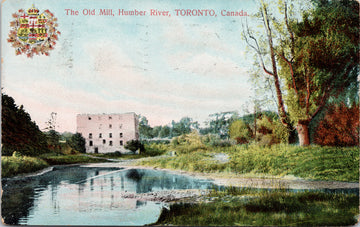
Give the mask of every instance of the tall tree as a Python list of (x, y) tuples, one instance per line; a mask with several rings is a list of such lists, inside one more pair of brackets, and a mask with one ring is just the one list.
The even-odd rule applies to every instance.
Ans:
[(1, 114), (2, 128), (1, 132), (2, 134), (2, 155), (11, 155), (14, 150), (24, 155), (35, 156), (48, 151), (46, 143), (46, 137), (40, 130), (34, 121), (32, 121), (30, 115), (25, 111), (23, 106), (18, 107), (15, 103), (15, 100), (11, 97), (5, 94), (2, 94), (2, 107)]
[[(280, 15), (283, 16), (280, 20), (269, 14), (269, 6), (262, 1), (259, 12), (259, 16), (262, 20), (266, 35), (266, 50), (260, 48), (259, 41), (247, 27), (246, 31), (245, 40), (251, 48), (255, 50), (260, 60), (260, 66), (266, 74), (272, 76), (277, 97), (278, 112), (282, 123), (290, 130), (294, 124), (298, 133), (300, 145), (310, 145), (309, 124), (331, 99), (340, 95), (347, 89), (357, 83), (356, 77), (358, 72), (359, 30), (359, 2), (348, 0), (337, 1), (323, 0), (314, 2), (314, 8), (303, 12), (301, 19), (292, 12), (287, 0), (279, 2)], [(265, 57), (270, 61), (270, 69), (265, 63)]]
[(81, 153), (86, 153), (86, 149), (85, 146), (86, 142), (84, 137), (80, 134), (82, 133), (76, 133), (72, 135), (70, 139), (69, 144), (72, 148), (80, 152)]
[(153, 130), (151, 126), (150, 126), (146, 117), (144, 116), (139, 115), (139, 129), (140, 139), (148, 139), (153, 138), (152, 130)]
[(200, 131), (201, 134), (208, 134), (208, 133), (220, 135), (219, 136), (224, 139), (229, 137), (229, 127), (231, 123), (237, 119), (238, 119), (238, 113), (235, 111), (225, 111), (227, 112), (222, 112), (211, 114), (209, 115), (210, 119), (206, 122), (205, 122), (207, 126), (206, 128), (202, 128)]

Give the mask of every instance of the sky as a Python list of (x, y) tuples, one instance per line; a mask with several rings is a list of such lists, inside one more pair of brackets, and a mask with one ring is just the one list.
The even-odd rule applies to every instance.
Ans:
[[(18, 105), (22, 105), (42, 130), (46, 127), (45, 123), (50, 117), (51, 112), (57, 112), (57, 131), (76, 131), (76, 114), (122, 113), (132, 112), (146, 116), (151, 126), (168, 124), (173, 120), (177, 121), (186, 116), (201, 123), (208, 119), (209, 114), (226, 111), (244, 112), (244, 106), (248, 105), (254, 93), (250, 79), (250, 72), (254, 56), (248, 56), (245, 41), (241, 39), (242, 23), (246, 18), (238, 16), (229, 17), (221, 16), (221, 10), (246, 12), (250, 15), (256, 13), (257, 6), (254, 0), (200, 0), (196, 1), (184, 0), (140, 0), (136, 1), (124, 0), (76, 0), (4, 0), (1, 6), (1, 85), (3, 92), (13, 97)], [(15, 56), (15, 50), (6, 40), (10, 30), (11, 15), (21, 9), (29, 9), (33, 4), (42, 12), (48, 8), (58, 20), (58, 29), (61, 33), (54, 49), (49, 52), (51, 56), (37, 55), (29, 59), (24, 55)], [(148, 11), (146, 16), (117, 16), (83, 15), (83, 9), (94, 10), (98, 14), (100, 9), (112, 9), (116, 15), (119, 9)], [(176, 16), (175, 9), (213, 9), (217, 16)], [(148, 16), (151, 9), (169, 12), (171, 16)], [(79, 15), (66, 15), (66, 9), (79, 10)], [(251, 17), (247, 17), (251, 26)]]

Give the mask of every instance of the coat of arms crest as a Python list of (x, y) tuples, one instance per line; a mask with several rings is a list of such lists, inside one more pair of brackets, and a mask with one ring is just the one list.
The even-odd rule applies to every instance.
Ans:
[(41, 54), (49, 55), (49, 51), (53, 49), (56, 44), (56, 41), (61, 33), (56, 29), (58, 25), (57, 20), (54, 16), (49, 10), (45, 10), (44, 12), (40, 13), (39, 9), (35, 8), (34, 5), (26, 11), (22, 9), (12, 15), (15, 20), (10, 22), (11, 29), (9, 35), (8, 42), (11, 43), (15, 50), (16, 55), (25, 54), (29, 57), (33, 57), (34, 54), (38, 55)]

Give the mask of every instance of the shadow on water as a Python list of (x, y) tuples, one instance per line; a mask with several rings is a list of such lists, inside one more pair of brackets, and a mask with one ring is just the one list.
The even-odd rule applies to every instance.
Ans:
[(139, 171), (135, 169), (129, 169), (131, 170), (127, 171), (126, 176), (128, 178), (135, 181), (135, 182), (139, 182), (142, 178), (144, 175), (144, 173), (139, 173)]

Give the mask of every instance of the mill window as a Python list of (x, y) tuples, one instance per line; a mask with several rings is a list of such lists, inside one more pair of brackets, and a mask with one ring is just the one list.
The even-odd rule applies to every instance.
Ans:
[(123, 146), (123, 142), (124, 141), (120, 140), (120, 146)]
[(109, 141), (109, 146), (112, 146), (113, 145), (112, 141)]
[(92, 139), (92, 133), (89, 133), (89, 139)]
[(120, 133), (120, 138), (124, 137), (123, 136), (123, 133)]
[(109, 133), (109, 138), (112, 138), (112, 133)]
[(93, 141), (89, 141), (89, 146), (93, 146)]

